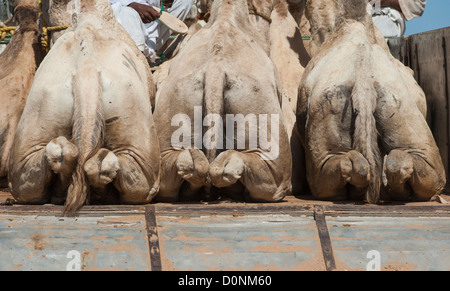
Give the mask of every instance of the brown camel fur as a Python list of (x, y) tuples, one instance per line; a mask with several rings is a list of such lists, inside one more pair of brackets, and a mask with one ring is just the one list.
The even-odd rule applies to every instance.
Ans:
[[(155, 121), (160, 139), (162, 163), (161, 189), (156, 199), (168, 201), (197, 198), (202, 194), (210, 197), (215, 195), (230, 195), (234, 198), (270, 202), (279, 201), (290, 192), (291, 164), (291, 157), (287, 132), (281, 117), (279, 82), (276, 69), (265, 51), (261, 47), (259, 35), (250, 23), (246, 1), (242, 0), (216, 0), (213, 4), (209, 21), (205, 27), (198, 31), (171, 62), (168, 77), (161, 87), (155, 110)], [(278, 132), (279, 154), (271, 159), (263, 159), (270, 153), (259, 145), (251, 144), (250, 136), (258, 130), (246, 125), (244, 148), (230, 147), (236, 142), (236, 137), (226, 140), (227, 147), (221, 149), (217, 144), (225, 143), (225, 136), (214, 135), (217, 146), (207, 147), (205, 143), (198, 145), (212, 128), (205, 131), (200, 122), (200, 131), (193, 135), (196, 125), (196, 105), (205, 119), (210, 114), (224, 118), (228, 114), (234, 115), (265, 114), (280, 116), (279, 125), (275, 128), (269, 124), (270, 129), (264, 126), (259, 128), (268, 133)], [(180, 147), (173, 144), (173, 134), (177, 131), (178, 121), (188, 124), (189, 134), (183, 137), (183, 142), (195, 142), (194, 146)], [(173, 116), (183, 117), (174, 122)], [(219, 129), (218, 120), (213, 128)]]
[(37, 71), (13, 144), (9, 166), (9, 181), (12, 195), (21, 203), (29, 204), (56, 203), (65, 203), (65, 214), (72, 215), (85, 203), (101, 202), (131, 204), (149, 203), (159, 190), (160, 152), (152, 115), (151, 100), (155, 93), (150, 70), (146, 60), (124, 29), (116, 20), (108, 0), (81, 0), (80, 13), (74, 14), (72, 25), (55, 43)]
[(307, 67), (300, 86), (297, 116), (297, 124), (305, 146), (308, 179), (313, 195), (325, 199), (363, 199), (370, 203), (377, 203), (382, 199), (405, 200), (428, 200), (443, 190), (446, 180), (445, 174), (440, 155), (423, 113), (415, 96), (411, 96), (410, 79), (406, 79), (403, 69), (392, 61), (392, 57), (386, 49), (384, 41), (380, 41), (378, 34), (366, 9), (367, 0), (338, 0), (337, 5), (335, 26), (323, 43)]
[(39, 12), (37, 7), (33, 1), (20, 0), (15, 2), (15, 7), (14, 18), (18, 26), (7, 47), (0, 56), (0, 102), (2, 106), (0, 113), (0, 187), (7, 187), (7, 170), (10, 153), (17, 125), (22, 114), (36, 70), (43, 58), (45, 54), (40, 45), (39, 38), (38, 18)]

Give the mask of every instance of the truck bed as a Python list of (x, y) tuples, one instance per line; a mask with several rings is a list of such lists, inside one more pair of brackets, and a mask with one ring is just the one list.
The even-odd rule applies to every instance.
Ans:
[(444, 202), (450, 200), (450, 196), (442, 195), (442, 200), (429, 202), (387, 203), (380, 205), (368, 205), (361, 203), (319, 201), (310, 196), (288, 196), (284, 201), (277, 203), (247, 203), (223, 200), (206, 203), (153, 203), (146, 205), (94, 205), (84, 206), (75, 217), (62, 217), (62, 206), (52, 205), (4, 205), (7, 199), (12, 197), (8, 192), (0, 192), (0, 270), (177, 270), (182, 271), (235, 270), (365, 270), (369, 269), (390, 270), (450, 270), (450, 206)]

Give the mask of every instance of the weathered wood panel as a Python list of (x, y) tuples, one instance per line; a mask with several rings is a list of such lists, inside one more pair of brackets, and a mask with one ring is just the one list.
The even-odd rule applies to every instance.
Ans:
[[(408, 66), (413, 69), (415, 78), (426, 94), (428, 108), (427, 117), (427, 121), (433, 134), (440, 151), (444, 166), (448, 177), (449, 169), (450, 159), (449, 148), (450, 124), (449, 113), (450, 69), (448, 65), (450, 62), (450, 27), (442, 29), (418, 34), (398, 39), (394, 39), (388, 40), (392, 55)], [(450, 192), (450, 181), (447, 181), (446, 192)]]
[(328, 217), (327, 222), (333, 244), (334, 253), (339, 270), (372, 270), (376, 268), (380, 270), (393, 271), (393, 270), (402, 271), (419, 270), (424, 271), (449, 270), (450, 252), (450, 218), (436, 217), (431, 218), (409, 217), (369, 217)]
[(144, 216), (114, 216), (78, 217), (73, 218), (53, 216), (0, 214), (0, 270), (48, 270), (52, 271), (75, 270), (150, 270), (150, 260), (147, 243)]
[[(74, 268), (78, 253), (79, 270), (154, 270), (156, 265), (162, 270), (200, 271), (205, 270), (322, 270), (331, 269), (326, 260), (336, 262), (336, 270), (365, 270), (373, 259), (367, 255), (373, 250), (379, 253), (379, 266), (381, 270), (450, 270), (450, 206), (438, 205), (419, 206), (396, 205), (331, 205), (255, 204), (226, 203), (222, 204), (158, 204), (147, 206), (87, 206), (82, 208), (78, 217), (61, 217), (62, 206), (0, 206), (0, 270), (64, 270)], [(158, 245), (159, 256), (152, 255), (153, 245)], [(324, 209), (320, 222), (317, 216), (317, 209)], [(328, 233), (328, 242), (323, 241), (323, 230)], [(149, 206), (154, 216), (149, 221)], [(327, 247), (333, 252), (326, 252)]]
[(325, 270), (321, 247), (314, 220), (310, 217), (296, 217), (281, 214), (277, 215), (266, 215), (236, 216), (230, 215), (195, 217), (189, 217), (183, 216), (174, 218), (166, 217), (158, 217), (158, 225), (161, 241), (161, 252), (163, 265), (165, 270), (198, 270), (202, 271), (221, 270), (242, 270), (246, 271), (267, 270), (277, 271), (284, 270)]

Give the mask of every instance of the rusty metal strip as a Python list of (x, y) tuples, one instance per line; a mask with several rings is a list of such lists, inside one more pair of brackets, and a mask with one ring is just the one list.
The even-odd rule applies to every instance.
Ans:
[(328, 230), (323, 206), (314, 206), (314, 217), (318, 231), (320, 241), (323, 255), (326, 268), (327, 271), (331, 271), (336, 270), (336, 266), (330, 237)]
[(155, 212), (155, 207), (152, 205), (145, 207), (145, 211), (146, 227), (148, 240), (151, 268), (152, 271), (161, 271), (162, 269), (161, 258), (160, 254), (159, 239), (157, 228)]

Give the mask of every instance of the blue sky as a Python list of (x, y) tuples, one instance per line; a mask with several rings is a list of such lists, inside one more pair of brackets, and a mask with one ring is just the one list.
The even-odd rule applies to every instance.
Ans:
[(450, 26), (450, 0), (427, 0), (427, 2), (424, 13), (422, 17), (416, 18), (406, 22), (406, 28), (405, 35), (409, 35), (418, 33), (437, 29)]

